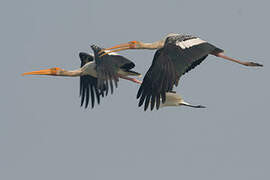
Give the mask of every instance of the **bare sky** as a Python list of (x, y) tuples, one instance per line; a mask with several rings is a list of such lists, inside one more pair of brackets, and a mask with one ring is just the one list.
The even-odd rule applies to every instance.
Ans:
[[(209, 0), (199, 1), (188, 0), (162, 1), (151, 0), (147, 1), (137, 1), (116, 0), (112, 1), (92, 0), (86, 1), (56, 0), (37, 1), (33, 0), (15, 1), (3, 0), (0, 4), (1, 92), (0, 111), (0, 179), (9, 180), (60, 180), (88, 179), (95, 180), (180, 180), (226, 180), (255, 179), (266, 180), (270, 179), (269, 108), (269, 34), (270, 30), (269, 21), (269, 1), (251, 1), (239, 0), (213, 1)], [(158, 40), (170, 32), (194, 34), (225, 50), (227, 55), (244, 60), (251, 60), (264, 64), (264, 68), (249, 68), (214, 57), (209, 57), (200, 66), (181, 78), (179, 87), (175, 89), (189, 103), (206, 105), (207, 109), (193, 109), (186, 107), (165, 108), (158, 111), (146, 112), (137, 107), (136, 96), (138, 85), (122, 80), (115, 94), (102, 100), (101, 105), (93, 109), (80, 109), (79, 88), (79, 79), (58, 77), (20, 77), (21, 73), (38, 69), (53, 67), (60, 67), (66, 69), (75, 69), (79, 67), (80, 61), (77, 54), (81, 51), (91, 52), (90, 44), (108, 47), (132, 40), (139, 40), (150, 42)], [(136, 63), (136, 71), (145, 74), (151, 63), (155, 51), (125, 51), (121, 53)]]

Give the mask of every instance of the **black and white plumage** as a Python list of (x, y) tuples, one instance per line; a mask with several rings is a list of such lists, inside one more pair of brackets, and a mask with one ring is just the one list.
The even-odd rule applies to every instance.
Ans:
[(103, 49), (97, 46), (93, 45), (90, 47), (94, 50), (96, 69), (98, 81), (98, 85), (100, 89), (105, 89), (107, 94), (108, 89), (108, 85), (110, 85), (111, 93), (113, 93), (113, 80), (116, 87), (120, 77), (131, 75), (134, 76), (140, 76), (141, 74), (137, 72), (130, 70), (136, 67), (134, 63), (128, 59), (120, 55), (115, 53), (111, 53), (107, 56), (99, 57), (98, 53)]
[(137, 94), (137, 98), (139, 98), (139, 106), (144, 105), (144, 110), (146, 110), (151, 103), (151, 111), (155, 105), (158, 110), (160, 103), (160, 96), (163, 104), (166, 99), (165, 93), (171, 91), (172, 91), (174, 85), (177, 86), (180, 77), (187, 72), (194, 68), (202, 62), (209, 54), (224, 51), (198, 38), (191, 36), (179, 35), (181, 36), (169, 36), (166, 40), (164, 46), (156, 51), (153, 61), (151, 66), (147, 72), (139, 89)]
[(128, 59), (115, 53), (111, 53), (100, 58), (97, 54), (102, 48), (95, 45), (90, 46), (94, 52), (94, 56), (87, 53), (81, 52), (79, 55), (81, 62), (81, 68), (88, 65), (89, 66), (93, 62), (95, 66), (96, 76), (90, 75), (86, 75), (80, 76), (80, 85), (81, 107), (85, 101), (85, 107), (86, 109), (91, 98), (91, 106), (93, 109), (95, 102), (95, 98), (97, 99), (97, 103), (100, 104), (100, 97), (107, 96), (109, 89), (113, 95), (114, 85), (116, 89), (118, 86), (119, 77), (124, 78), (129, 75), (140, 76), (140, 73), (130, 70), (135, 67), (134, 63)]
[[(229, 60), (243, 65), (250, 66), (262, 66), (261, 64), (250, 62), (244, 62), (228, 57), (223, 54), (223, 50), (197, 37), (189, 35), (173, 34), (168, 34), (165, 38), (159, 41), (152, 43), (145, 43), (137, 41), (131, 41), (128, 43), (117, 45), (111, 48), (105, 49), (109, 52), (113, 52), (120, 51), (128, 49), (157, 49), (151, 66), (147, 72), (139, 89), (137, 95), (138, 100), (139, 98), (139, 106), (142, 106), (144, 103), (144, 110), (148, 109), (149, 105), (151, 105), (151, 111), (156, 105), (156, 109), (158, 109), (160, 105), (160, 99), (163, 104), (166, 100), (166, 92), (172, 91), (173, 87), (178, 85), (179, 78), (183, 75), (191, 70), (201, 63), (209, 54)], [(106, 54), (106, 52), (101, 55), (102, 56)]]

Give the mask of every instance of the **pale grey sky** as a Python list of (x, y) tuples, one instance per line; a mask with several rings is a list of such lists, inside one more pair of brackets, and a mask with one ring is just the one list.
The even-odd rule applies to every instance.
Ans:
[[(73, 1), (69, 0), (37, 0), (11, 1), (5, 0), (0, 2), (1, 93), (0, 107), (1, 111), (0, 130), (0, 180), (60, 180), (88, 179), (95, 180), (180, 180), (242, 180), (256, 179), (265, 180), (270, 179), (269, 108), (270, 93), (269, 79), (269, 9), (270, 5), (269, 1), (253, 1), (239, 0), (213, 1), (209, 0), (199, 1), (186, 0), (164, 1), (137, 1), (116, 0), (112, 1), (88, 0)], [(142, 108), (137, 108), (136, 96), (138, 85), (122, 80), (114, 95), (102, 100), (101, 105), (93, 109), (80, 109), (79, 88), (79, 78), (45, 77), (20, 77), (21, 73), (38, 69), (53, 67), (72, 69), (79, 67), (80, 61), (77, 54), (81, 51), (91, 52), (89, 45), (93, 43), (104, 47), (108, 47), (132, 40), (141, 40), (147, 42), (159, 40), (170, 32), (194, 34), (225, 50), (227, 55), (244, 60), (251, 60), (264, 64), (264, 68), (249, 68), (214, 57), (208, 57), (204, 63), (183, 77), (176, 91), (182, 95), (186, 101), (207, 106), (207, 109), (195, 109), (184, 107), (165, 108), (158, 111), (144, 112)], [(152, 61), (154, 51), (128, 51), (121, 53), (136, 63), (135, 70), (145, 74)]]

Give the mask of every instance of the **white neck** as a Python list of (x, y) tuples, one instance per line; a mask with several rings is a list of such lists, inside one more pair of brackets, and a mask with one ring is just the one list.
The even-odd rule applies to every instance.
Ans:
[(73, 70), (67, 71), (69, 70), (63, 70), (58, 73), (57, 76), (67, 76), (71, 77), (80, 76), (82, 72), (81, 69), (76, 69), (78, 70)]
[(138, 49), (158, 49), (163, 47), (165, 42), (165, 40), (159, 40), (161, 41), (157, 41), (152, 43), (146, 43), (140, 42), (140, 48)]

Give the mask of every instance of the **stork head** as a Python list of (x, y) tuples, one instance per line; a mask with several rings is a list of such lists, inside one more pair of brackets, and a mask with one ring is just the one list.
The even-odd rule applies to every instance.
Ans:
[(52, 68), (36, 71), (28, 72), (22, 74), (22, 76), (27, 75), (49, 75), (56, 76), (60, 76), (64, 70), (60, 68), (56, 67)]

